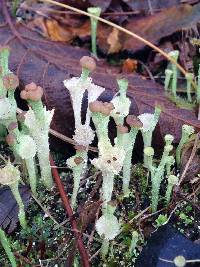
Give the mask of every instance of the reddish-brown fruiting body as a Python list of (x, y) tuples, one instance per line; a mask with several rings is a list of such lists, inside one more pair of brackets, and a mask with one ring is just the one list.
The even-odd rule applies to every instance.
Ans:
[(144, 125), (142, 123), (136, 116), (132, 115), (128, 115), (126, 119), (126, 123), (131, 127), (140, 128)]
[(6, 89), (9, 90), (16, 89), (19, 85), (19, 80), (17, 76), (15, 74), (11, 73), (6, 75), (3, 77), (3, 83)]
[(41, 99), (43, 95), (43, 88), (39, 86), (38, 86), (34, 83), (33, 82), (25, 86), (25, 89), (21, 91), (20, 96), (22, 99), (36, 101), (42, 100)]
[(16, 139), (15, 135), (13, 133), (9, 133), (6, 137), (6, 141), (9, 146), (10, 144), (10, 146), (15, 144), (17, 140)]
[(95, 70), (96, 68), (96, 64), (95, 60), (91, 57), (87, 56), (83, 56), (80, 60), (80, 64), (82, 68), (86, 68), (87, 69), (91, 72)]
[(18, 124), (15, 122), (11, 122), (8, 126), (8, 131), (12, 131), (17, 128), (18, 128)]
[(84, 159), (81, 157), (76, 157), (74, 160), (74, 161), (76, 164), (77, 165), (78, 165), (83, 162)]

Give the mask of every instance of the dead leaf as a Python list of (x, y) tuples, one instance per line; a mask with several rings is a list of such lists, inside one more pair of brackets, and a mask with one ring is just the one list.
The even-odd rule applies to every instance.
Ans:
[(137, 60), (131, 59), (130, 58), (126, 59), (123, 63), (122, 70), (123, 73), (125, 73), (129, 74), (135, 72), (137, 69), (137, 64), (138, 64)]
[(122, 46), (121, 45), (119, 37), (119, 30), (115, 28), (114, 27), (111, 33), (110, 33), (108, 37), (107, 42), (110, 46), (108, 52), (108, 54), (113, 53), (118, 53), (121, 49)]
[[(200, 4), (193, 6), (187, 5), (181, 5), (177, 7), (168, 8), (152, 16), (146, 17), (129, 22), (126, 26), (126, 29), (130, 30), (151, 42), (156, 43), (163, 37), (169, 36), (173, 33), (182, 29), (189, 28), (194, 25), (199, 21), (200, 17)], [(135, 51), (140, 49), (144, 47), (142, 43), (130, 37), (127, 37), (124, 43), (123, 48), (124, 49)]]
[(48, 19), (46, 21), (46, 25), (49, 38), (53, 41), (69, 42), (73, 39), (73, 35), (71, 31), (69, 29), (67, 30), (60, 26), (56, 20), (50, 19), (52, 20)]
[[(178, 5), (179, 1), (173, 0), (168, 4), (162, 1), (151, 1), (157, 11), (157, 4), (160, 8), (167, 7), (161, 11), (150, 16), (132, 17), (129, 18), (127, 23), (123, 23), (123, 27), (133, 32), (155, 44), (163, 37), (165, 37), (183, 29), (187, 29), (193, 27), (200, 19), (200, 3), (193, 6), (186, 4), (182, 5)], [(65, 19), (61, 17), (55, 16), (60, 22), (56, 22), (53, 18), (46, 21), (46, 23), (44, 18), (39, 26), (42, 30), (43, 35), (48, 36), (52, 40), (69, 42), (73, 38), (79, 37), (84, 40), (90, 40), (90, 20), (88, 19), (85, 21), (82, 16), (76, 16), (72, 24), (69, 14)], [(98, 48), (104, 53), (115, 53), (124, 50), (130, 50), (131, 52), (135, 52), (144, 48), (146, 46), (141, 42), (128, 35), (99, 22), (98, 26), (97, 37)], [(128, 1), (133, 3), (127, 3), (128, 5), (132, 5), (136, 5), (136, 10), (141, 8), (145, 4), (148, 8), (147, 0), (145, 1)], [(114, 1), (110, 7), (115, 9), (119, 7)], [(38, 17), (37, 16), (34, 22), (38, 28)], [(97, 3), (102, 1), (93, 1)], [(122, 15), (123, 13), (123, 9), (121, 9)], [(44, 28), (45, 23), (47, 29)]]
[[(169, 8), (162, 11), (151, 16), (144, 17), (138, 18), (130, 18), (128, 22), (123, 27), (135, 33), (149, 41), (155, 44), (158, 43), (161, 38), (168, 36), (180, 30), (189, 28), (196, 24), (200, 19), (200, 4), (193, 6), (187, 5), (181, 5)], [(145, 46), (143, 43), (124, 33), (121, 33), (120, 38), (122, 50), (130, 50), (131, 52), (135, 52), (144, 48)], [(112, 30), (107, 25), (101, 28), (102, 33), (98, 35), (98, 42), (99, 46), (103, 53), (107, 53), (109, 49), (106, 42), (108, 36)]]

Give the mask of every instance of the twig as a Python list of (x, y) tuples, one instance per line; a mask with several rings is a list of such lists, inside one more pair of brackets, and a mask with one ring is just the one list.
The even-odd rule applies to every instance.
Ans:
[(182, 174), (180, 178), (177, 186), (180, 187), (180, 186), (182, 182), (185, 177), (187, 171), (195, 155), (197, 149), (199, 138), (199, 133), (197, 133), (196, 136), (194, 143), (194, 144), (191, 154), (187, 163)]
[(87, 245), (88, 249), (90, 249), (92, 241), (93, 241), (93, 239), (95, 231), (95, 226), (98, 219), (99, 214), (100, 210), (100, 205), (97, 210), (96, 216), (95, 220), (94, 227), (89, 237)]
[(23, 256), (19, 253), (18, 252), (14, 252), (15, 257), (21, 260), (27, 264), (28, 264), (32, 267), (36, 267), (36, 265), (35, 265), (31, 262), (32, 261), (27, 258)]
[[(77, 224), (75, 218), (74, 219), (72, 208), (71, 208), (69, 200), (65, 192), (64, 187), (62, 183), (61, 179), (56, 168), (53, 168), (52, 171), (53, 176), (56, 184), (60, 193), (61, 198), (65, 209), (68, 216), (69, 217), (72, 228), (77, 239), (77, 243), (81, 258), (82, 264), (83, 267), (90, 267), (89, 261), (88, 254), (84, 246), (81, 236), (81, 234), (77, 232), (78, 230)], [(50, 161), (51, 165), (55, 166), (54, 162), (51, 156), (50, 157)]]
[(101, 249), (101, 248), (95, 252), (89, 259), (90, 263), (94, 257), (95, 258), (99, 253), (100, 253)]
[(58, 227), (62, 227), (63, 226), (59, 224), (56, 220), (50, 213), (48, 210), (49, 209), (46, 209), (38, 199), (32, 194), (31, 195), (32, 197), (41, 208), (48, 216)]

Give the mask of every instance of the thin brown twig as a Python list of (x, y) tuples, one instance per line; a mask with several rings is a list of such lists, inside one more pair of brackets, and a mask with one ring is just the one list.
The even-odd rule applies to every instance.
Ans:
[[(78, 229), (77, 223), (73, 215), (73, 211), (70, 205), (69, 199), (68, 198), (65, 192), (64, 187), (62, 183), (61, 179), (57, 170), (58, 169), (52, 169), (52, 173), (56, 184), (60, 193), (61, 198), (66, 212), (70, 220), (71, 225), (77, 240), (77, 243), (79, 251), (81, 257), (82, 265), (84, 267), (90, 267), (88, 255), (87, 251), (84, 246), (81, 233), (77, 233)], [(55, 164), (51, 156), (50, 157), (50, 161), (51, 165), (55, 166)]]
[(23, 261), (24, 263), (28, 264), (32, 267), (36, 267), (37, 266), (33, 264), (31, 260), (23, 256), (19, 253), (18, 252), (14, 252), (14, 256), (19, 259)]
[(199, 138), (199, 133), (197, 133), (195, 139), (192, 151), (188, 161), (180, 178), (177, 186), (180, 187), (180, 186), (184, 179), (188, 169), (195, 155), (197, 149)]

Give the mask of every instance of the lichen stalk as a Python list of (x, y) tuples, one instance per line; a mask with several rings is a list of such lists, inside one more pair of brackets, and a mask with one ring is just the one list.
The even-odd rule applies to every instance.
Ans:
[(109, 242), (110, 244), (109, 240), (104, 238), (102, 242), (101, 249), (100, 253), (101, 253), (102, 258), (105, 259), (108, 254), (109, 250)]
[(68, 159), (67, 161), (67, 165), (72, 169), (73, 175), (73, 191), (71, 199), (71, 204), (73, 211), (76, 207), (77, 203), (77, 199), (78, 191), (80, 183), (81, 178), (83, 175), (84, 174), (87, 162), (87, 149), (83, 149), (81, 150), (77, 150), (75, 155)]
[(166, 69), (165, 72), (165, 78), (164, 85), (165, 91), (168, 91), (170, 84), (173, 73), (172, 70), (168, 69)]
[(102, 190), (103, 206), (105, 209), (107, 204), (112, 199), (112, 195), (114, 184), (114, 174), (111, 172), (102, 172), (103, 179)]
[(200, 65), (199, 63), (198, 75), (197, 80), (197, 84), (196, 95), (197, 103), (200, 103)]
[(19, 131), (18, 127), (18, 123), (12, 122), (8, 127), (9, 135), (8, 135), (6, 140), (13, 152), (17, 155), (22, 159), (25, 160), (26, 167), (28, 172), (30, 186), (31, 186), (32, 193), (36, 195), (36, 189), (37, 179), (35, 167), (35, 163), (34, 158), (36, 154), (36, 145), (33, 139), (33, 138), (28, 135), (26, 135)]
[[(172, 94), (176, 99), (177, 93), (177, 86), (178, 72), (177, 68), (175, 64), (172, 64), (172, 69), (173, 73), (172, 80)], [(173, 50), (175, 51), (171, 51), (169, 54), (169, 56), (173, 58), (176, 62), (178, 61), (179, 51), (177, 50)]]
[(173, 191), (173, 187), (177, 184), (178, 184), (178, 177), (173, 175), (171, 175), (168, 177), (168, 181), (166, 193), (165, 195), (166, 205), (168, 205), (170, 201), (172, 192)]
[[(94, 18), (90, 18), (91, 24), (91, 36), (92, 48), (92, 52), (97, 58), (97, 47), (96, 43), (97, 31), (98, 20), (97, 20)], [(101, 12), (101, 8), (99, 7), (91, 7), (87, 9), (88, 13), (89, 13), (98, 17), (100, 16)]]
[(19, 208), (19, 211), (18, 216), (20, 224), (23, 229), (26, 229), (27, 225), (25, 214), (25, 211), (23, 202), (21, 196), (19, 192), (18, 185), (18, 183), (16, 183), (11, 185), (10, 184), (10, 188), (14, 197), (15, 198)]
[(192, 73), (188, 73), (186, 74), (187, 88), (187, 98), (188, 102), (192, 102), (191, 91), (192, 83), (194, 76)]
[(6, 185), (9, 186), (16, 201), (18, 205), (19, 209), (18, 217), (20, 222), (20, 225), (25, 229), (27, 225), (26, 222), (24, 206), (21, 196), (19, 192), (19, 188), (18, 187), (20, 179), (20, 173), (17, 167), (14, 167), (9, 161), (6, 166), (1, 169), (0, 170), (0, 182), (2, 185)]
[(29, 182), (31, 189), (32, 192), (36, 197), (37, 193), (37, 179), (35, 167), (35, 162), (34, 158), (27, 158), (29, 159), (25, 159), (25, 162), (28, 173), (29, 178)]
[[(159, 119), (161, 112), (161, 108), (158, 106), (156, 106), (155, 109), (154, 114), (149, 113), (145, 113), (138, 116), (138, 119), (142, 122), (143, 126), (140, 129), (142, 134), (144, 146), (144, 148), (149, 147), (150, 147), (152, 142), (152, 138), (153, 132), (159, 120)], [(147, 167), (147, 161), (146, 154), (144, 154), (144, 166)]]
[(168, 177), (171, 173), (172, 166), (175, 164), (175, 160), (174, 156), (169, 156), (166, 163), (166, 173)]
[(129, 133), (128, 140), (129, 138), (129, 142), (127, 144), (128, 149), (127, 149), (123, 165), (123, 192), (124, 196), (128, 196), (130, 192), (129, 186), (130, 182), (131, 175), (132, 157), (133, 148), (135, 143), (136, 137), (139, 129), (137, 128), (132, 127)]
[(181, 139), (178, 146), (176, 150), (176, 160), (177, 166), (180, 166), (181, 158), (181, 151), (185, 143), (187, 143), (190, 137), (194, 132), (194, 128), (192, 126), (188, 125), (183, 125), (182, 128), (182, 134)]
[(4, 249), (7, 256), (10, 262), (12, 267), (17, 267), (16, 261), (13, 253), (11, 249), (11, 246), (8, 239), (7, 238), (4, 231), (0, 228), (0, 240), (1, 244)]
[(98, 233), (103, 239), (102, 242), (101, 251), (101, 255), (104, 260), (107, 255), (109, 250), (109, 241), (112, 240), (119, 234), (121, 225), (120, 224), (118, 221), (118, 219), (114, 216), (114, 212), (116, 207), (109, 204), (108, 204), (106, 208), (103, 209), (103, 214), (97, 221), (95, 226)]
[(29, 83), (31, 84), (26, 85), (24, 90), (20, 94), (21, 98), (27, 100), (31, 108), (25, 115), (24, 125), (29, 129), (30, 134), (34, 140), (36, 144), (37, 148), (37, 153), (39, 161), (41, 173), (41, 177), (45, 186), (50, 190), (53, 186), (53, 182), (50, 163), (49, 160), (49, 152), (50, 154), (49, 145), (49, 135), (50, 124), (55, 110), (48, 111), (43, 105), (41, 99), (43, 95), (43, 91), (42, 87), (38, 86), (34, 83)]

